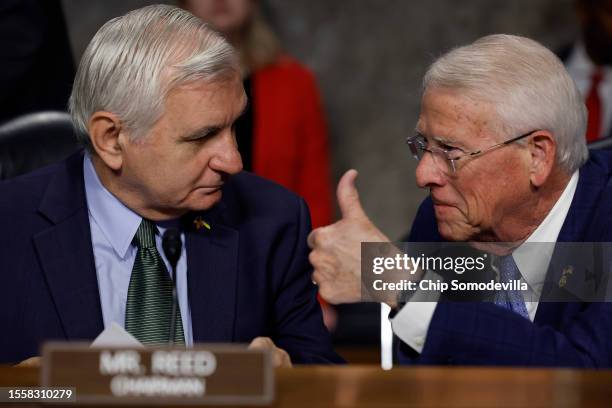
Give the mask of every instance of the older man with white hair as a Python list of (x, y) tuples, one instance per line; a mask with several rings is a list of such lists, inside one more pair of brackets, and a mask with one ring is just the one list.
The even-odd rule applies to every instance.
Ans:
[[(508, 35), (491, 35), (449, 52), (434, 62), (425, 75), (421, 108), (415, 135), (407, 140), (410, 150), (417, 160), (416, 181), (419, 187), (428, 189), (430, 194), (418, 211), (408, 241), (421, 242), (464, 241), (485, 243), (504, 255), (499, 265), (499, 277), (510, 276), (526, 285), (536, 297), (527, 301), (523, 297), (506, 302), (418, 302), (415, 291), (406, 293), (402, 301), (388, 301), (394, 312), (391, 318), (393, 330), (400, 340), (400, 360), (407, 363), (442, 364), (477, 364), (596, 367), (612, 367), (612, 306), (605, 302), (549, 302), (542, 298), (542, 283), (561, 273), (568, 279), (571, 272), (554, 270), (549, 253), (528, 248), (533, 242), (612, 242), (612, 157), (605, 153), (588, 151), (584, 140), (586, 113), (580, 94), (561, 63), (549, 50), (531, 39)], [(338, 198), (343, 217), (339, 222), (313, 231), (308, 239), (313, 250), (310, 256), (322, 297), (332, 303), (360, 301), (360, 243), (390, 241), (371, 221), (362, 210), (354, 183), (357, 173), (351, 169), (339, 182)], [(609, 262), (600, 262), (600, 273), (605, 276), (610, 266)]]
[[(340, 361), (332, 349), (310, 277), (306, 240), (311, 225), (305, 201), (279, 186), (242, 171), (242, 162), (236, 146), (234, 124), (247, 104), (235, 51), (222, 37), (189, 12), (169, 6), (157, 5), (136, 10), (107, 22), (94, 37), (81, 59), (70, 101), (70, 112), (86, 150), (60, 163), (0, 185), (0, 224), (4, 230), (0, 242), (0, 325), (3, 329), (0, 351), (0, 362), (15, 362), (38, 354), (40, 343), (46, 340), (90, 340), (116, 322), (144, 344), (193, 344), (197, 342), (243, 342), (255, 347), (272, 349), (276, 365)], [(176, 276), (171, 276), (172, 265), (162, 248), (162, 235), (170, 228), (177, 230), (183, 247), (176, 260)]]

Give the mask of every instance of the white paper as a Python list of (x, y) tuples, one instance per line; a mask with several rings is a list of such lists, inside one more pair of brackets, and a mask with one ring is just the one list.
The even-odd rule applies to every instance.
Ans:
[(95, 339), (91, 345), (91, 347), (135, 347), (140, 348), (145, 347), (137, 339), (116, 323), (112, 321), (111, 325), (101, 332), (99, 336)]

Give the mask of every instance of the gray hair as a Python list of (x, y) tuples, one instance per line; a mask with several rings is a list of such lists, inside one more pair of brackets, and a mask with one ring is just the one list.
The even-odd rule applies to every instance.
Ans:
[(585, 139), (586, 121), (586, 108), (580, 93), (559, 59), (549, 50), (535, 41), (523, 37), (499, 34), (482, 37), (473, 43), (450, 51), (435, 61), (428, 70), (423, 80), (423, 91), (433, 88), (458, 89), (469, 97), (491, 104), (496, 111), (503, 137), (513, 137), (532, 130), (548, 130), (554, 135), (557, 144), (556, 163), (570, 174), (583, 165), (589, 157)]
[(89, 148), (88, 121), (96, 111), (105, 110), (116, 114), (128, 130), (131, 138), (135, 139), (144, 135), (162, 114), (167, 93), (177, 86), (200, 80), (219, 81), (239, 75), (240, 71), (238, 58), (234, 50), (225, 39), (188, 11), (166, 5), (153, 5), (135, 10), (106, 22), (95, 35), (84, 53), (79, 65), (69, 103), (69, 108), (79, 140)]

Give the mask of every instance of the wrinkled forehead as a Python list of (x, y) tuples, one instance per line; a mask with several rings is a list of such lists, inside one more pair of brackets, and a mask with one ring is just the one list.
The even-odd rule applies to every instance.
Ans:
[(466, 142), (470, 140), (488, 138), (499, 126), (498, 116), (494, 105), (473, 94), (460, 89), (438, 88), (430, 88), (424, 92), (421, 102), (421, 109), (416, 128), (417, 131), (425, 136), (444, 141)]
[(239, 76), (222, 80), (200, 80), (180, 85), (176, 87), (169, 92), (165, 101), (163, 117), (180, 133), (188, 133), (201, 128), (211, 128), (220, 129), (230, 126), (242, 113), (246, 106), (247, 101), (242, 82)]

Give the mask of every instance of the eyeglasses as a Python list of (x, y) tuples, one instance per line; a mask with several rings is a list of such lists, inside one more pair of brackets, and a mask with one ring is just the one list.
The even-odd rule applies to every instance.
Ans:
[(503, 147), (533, 134), (537, 130), (533, 130), (529, 132), (494, 145), (482, 150), (478, 150), (473, 152), (466, 152), (459, 148), (455, 147), (449, 148), (431, 147), (427, 148), (427, 141), (425, 137), (420, 134), (407, 138), (406, 142), (410, 149), (413, 156), (417, 161), (421, 160), (426, 152), (430, 153), (437, 168), (447, 175), (457, 173), (457, 161), (462, 160), (466, 162), (470, 159), (475, 158), (495, 149)]

